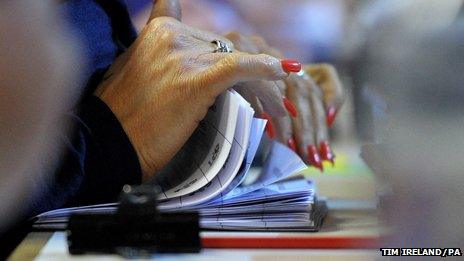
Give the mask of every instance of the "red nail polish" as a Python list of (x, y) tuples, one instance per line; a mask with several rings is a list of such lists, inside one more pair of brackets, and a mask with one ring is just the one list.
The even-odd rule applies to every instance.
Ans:
[(295, 106), (288, 98), (284, 97), (283, 98), (283, 102), (286, 109), (293, 118), (295, 118), (297, 115), (297, 111)]
[(266, 125), (265, 130), (270, 139), (273, 139), (275, 137), (275, 133), (274, 129), (270, 116), (265, 112), (263, 112), (261, 116), (262, 118), (267, 120), (267, 121)]
[(330, 147), (327, 141), (322, 141), (320, 144), (320, 152), (319, 150), (322, 160), (329, 161), (332, 163), (332, 167), (334, 164), (334, 160), (335, 156), (332, 152)]
[(315, 146), (313, 145), (308, 145), (307, 149), (308, 155), (308, 162), (313, 166), (319, 169), (320, 169), (321, 172), (323, 172), (323, 167), (322, 162)]
[(337, 112), (335, 108), (333, 107), (329, 107), (327, 111), (327, 116), (326, 121), (327, 119), (327, 124), (330, 128), (331, 127), (335, 119), (336, 113)]
[(292, 137), (288, 139), (287, 144), (290, 149), (291, 149), (295, 152), (297, 152), (297, 150), (294, 138)]
[(295, 60), (285, 59), (286, 60), (282, 60), (281, 63), (283, 70), (288, 73), (293, 72), (299, 72), (301, 69), (301, 63)]

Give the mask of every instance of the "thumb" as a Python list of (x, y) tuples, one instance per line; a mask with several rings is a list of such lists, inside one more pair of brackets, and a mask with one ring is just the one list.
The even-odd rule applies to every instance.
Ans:
[(181, 19), (181, 9), (180, 5), (179, 0), (155, 0), (152, 2), (154, 2), (152, 10), (148, 22), (149, 22), (155, 18), (165, 16), (174, 18), (180, 21)]

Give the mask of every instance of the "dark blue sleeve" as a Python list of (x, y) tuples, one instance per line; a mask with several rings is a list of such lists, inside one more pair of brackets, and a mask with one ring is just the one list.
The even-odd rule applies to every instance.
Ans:
[(74, 126), (73, 132), (68, 135), (63, 135), (61, 139), (65, 146), (65, 152), (64, 157), (54, 175), (33, 199), (29, 215), (30, 217), (49, 210), (64, 207), (102, 203), (112, 202), (116, 201), (123, 185), (128, 184), (139, 184), (141, 180), (141, 171), (137, 155), (121, 125), (108, 106), (96, 96), (91, 96), (80, 102), (80, 113), (69, 116)]

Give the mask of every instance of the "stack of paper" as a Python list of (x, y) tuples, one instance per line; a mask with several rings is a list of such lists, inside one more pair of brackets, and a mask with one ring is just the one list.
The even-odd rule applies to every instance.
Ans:
[[(304, 163), (292, 150), (277, 142), (273, 142), (264, 164), (257, 179), (253, 183), (246, 186), (242, 184), (248, 174), (262, 137), (266, 121), (258, 118), (253, 118), (254, 112), (250, 106), (240, 95), (232, 90), (219, 97), (197, 129), (188, 141), (170, 163), (158, 174), (153, 182), (162, 188), (159, 205), (161, 211), (199, 211), (201, 219), (201, 227), (205, 229), (252, 230), (318, 230), (326, 210), (318, 206), (314, 184), (304, 179), (281, 181), (307, 167)], [(71, 213), (106, 213), (116, 211), (116, 203), (54, 210), (37, 216), (34, 227), (38, 229), (55, 229), (64, 228)]]

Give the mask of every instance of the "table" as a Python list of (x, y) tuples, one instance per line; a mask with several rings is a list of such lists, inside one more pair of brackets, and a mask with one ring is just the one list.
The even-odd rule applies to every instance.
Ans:
[[(379, 222), (377, 212), (368, 202), (350, 201), (329, 202), (329, 208), (331, 210), (321, 231), (316, 233), (298, 233), (298, 236), (305, 236), (321, 238), (342, 238), (340, 239), (352, 238), (369, 239), (376, 240), (384, 232), (380, 229), (382, 226)], [(156, 258), (168, 260), (181, 257), (187, 260), (219, 260), (237, 259), (264, 260), (301, 260), (302, 257), (310, 257), (320, 258), (329, 256), (336, 259), (341, 258), (352, 258), (353, 260), (379, 258), (379, 249), (335, 249), (320, 249), (296, 249), (292, 250), (286, 249), (205, 249), (199, 254), (165, 255), (157, 255)], [(73, 257), (68, 255), (64, 232), (51, 233), (35, 232), (28, 235), (11, 256), (11, 260), (29, 260), (35, 258), (39, 260), (53, 260), (95, 258), (98, 256), (81, 256)], [(204, 233), (203, 236), (218, 236), (237, 235), (237, 233), (229, 233), (215, 232), (212, 234)], [(120, 258), (117, 256), (104, 256), (110, 260)], [(242, 236), (255, 236), (252, 234), (242, 232)], [(271, 233), (276, 237), (280, 233)]]
[[(380, 221), (376, 208), (375, 187), (374, 175), (359, 174), (361, 175), (352, 174), (348, 175), (308, 174), (317, 182), (320, 194), (328, 197), (329, 214), (321, 231), (316, 233), (304, 234), (298, 234), (302, 236), (325, 238), (355, 238), (376, 240), (382, 235), (387, 233)], [(370, 260), (380, 258), (379, 250), (375, 248), (367, 249), (361, 249), (345, 248), (341, 249), (331, 248), (317, 249), (205, 249), (199, 254), (163, 255), (156, 255), (155, 259), (168, 260), (177, 260), (181, 259), (190, 260), (264, 260), (268, 261), (277, 260), (305, 260), (309, 257), (316, 260), (330, 258), (336, 260)], [(104, 258), (110, 260), (121, 258), (117, 256), (68, 256), (64, 233), (36, 233), (29, 234), (26, 238), (17, 248), (11, 256), (11, 260), (29, 260), (35, 258), (42, 260), (85, 259)], [(210, 237), (215, 234), (203, 234)], [(376, 242), (372, 241), (374, 247)]]

